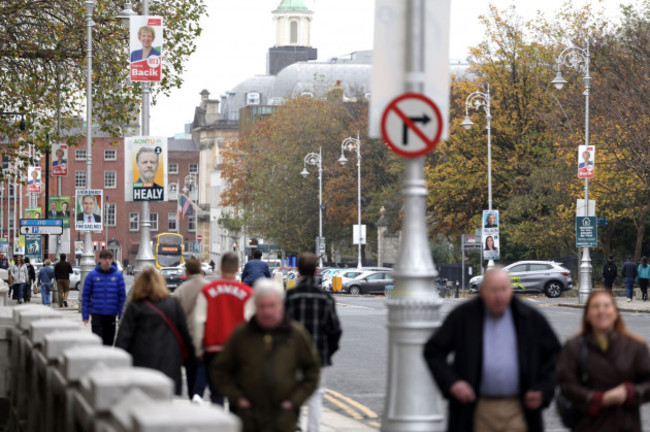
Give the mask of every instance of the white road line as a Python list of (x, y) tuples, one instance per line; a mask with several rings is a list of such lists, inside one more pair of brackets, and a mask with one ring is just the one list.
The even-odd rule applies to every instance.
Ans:
[(356, 308), (373, 310), (377, 310), (377, 308), (368, 307), (364, 306), (354, 305), (338, 302), (337, 301), (337, 306), (347, 307)]

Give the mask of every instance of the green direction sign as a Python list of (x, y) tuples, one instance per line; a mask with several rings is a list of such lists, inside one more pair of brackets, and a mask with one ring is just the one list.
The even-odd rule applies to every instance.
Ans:
[(597, 234), (597, 218), (592, 216), (586, 217), (580, 217), (576, 217), (576, 247), (581, 248), (585, 247), (590, 248), (598, 247)]

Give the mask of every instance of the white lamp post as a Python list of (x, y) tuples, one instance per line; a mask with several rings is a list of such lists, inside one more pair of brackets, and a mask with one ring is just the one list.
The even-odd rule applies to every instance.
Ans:
[[(590, 57), (589, 42), (586, 40), (586, 48), (582, 48), (573, 46), (565, 48), (560, 54), (556, 61), (556, 76), (551, 82), (559, 91), (568, 82), (562, 77), (561, 68), (563, 65), (574, 69), (580, 73), (584, 73), (584, 85), (585, 89), (583, 93), (585, 97), (585, 145), (589, 146), (589, 100), (591, 79), (590, 74)], [(584, 247), (580, 268), (579, 303), (585, 303), (592, 289), (592, 268), (589, 251), (589, 247)], [(588, 198), (589, 190), (589, 178), (584, 178), (584, 195), (586, 209), (583, 216), (590, 216), (589, 211), (589, 202)]]
[(358, 188), (358, 230), (359, 235), (358, 239), (358, 263), (357, 268), (362, 269), (362, 258), (361, 251), (362, 247), (361, 242), (361, 173), (361, 154), (359, 134), (357, 134), (357, 139), (350, 137), (345, 139), (341, 145), (341, 157), (337, 160), (341, 165), (345, 165), (347, 162), (345, 155), (345, 151), (356, 151), (357, 161), (357, 168), (358, 174), (357, 178)]
[(319, 193), (319, 237), (317, 253), (319, 257), (319, 266), (323, 268), (322, 247), (321, 245), (323, 241), (322, 230), (322, 211), (323, 207), (322, 200), (322, 149), (319, 149), (319, 153), (312, 152), (306, 155), (304, 159), (304, 167), (300, 174), (305, 178), (309, 175), (309, 171), (307, 169), (307, 165), (310, 165), (318, 167)]
[[(469, 117), (468, 110), (470, 107), (476, 110), (483, 108), (486, 114), (487, 125), (486, 127), (488, 136), (487, 147), (488, 171), (488, 210), (492, 211), (492, 186), (491, 163), (491, 97), (488, 83), (487, 90), (485, 93), (478, 91), (469, 94), (466, 100), (466, 115), (464, 121), (460, 124), (468, 131), (474, 124)], [(494, 260), (490, 259), (487, 265), (488, 270), (494, 266)]]

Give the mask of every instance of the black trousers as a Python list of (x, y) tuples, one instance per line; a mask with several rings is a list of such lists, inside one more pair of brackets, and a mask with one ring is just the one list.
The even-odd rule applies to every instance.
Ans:
[(109, 346), (113, 346), (115, 337), (116, 321), (116, 315), (109, 315), (91, 314), (91, 328), (93, 333), (99, 336), (102, 340), (104, 345)]
[(639, 278), (639, 285), (642, 292), (642, 298), (644, 301), (648, 299), (648, 295), (647, 291), (648, 289), (648, 285), (650, 280), (645, 278)]
[[(205, 371), (211, 396), (211, 402), (218, 405), (223, 406), (224, 404), (224, 396), (219, 393), (215, 386), (211, 377), (211, 365), (216, 358), (218, 357), (219, 353), (204, 353), (204, 363)], [(231, 401), (232, 403), (236, 403), (236, 401)]]

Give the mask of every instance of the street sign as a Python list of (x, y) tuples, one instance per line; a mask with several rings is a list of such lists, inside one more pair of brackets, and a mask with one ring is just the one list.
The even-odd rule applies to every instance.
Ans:
[(196, 236), (196, 240), (199, 242), (202, 242), (203, 240), (203, 236), (199, 234), (199, 235)]
[(407, 93), (395, 98), (386, 108), (381, 119), (381, 131), (386, 142), (393, 151), (402, 156), (412, 158), (419, 157), (433, 150), (439, 141), (443, 128), (443, 121), (441, 113), (436, 104), (424, 95), (413, 93)]
[(46, 226), (57, 227), (63, 227), (63, 219), (20, 219), (20, 227), (31, 226), (37, 226), (42, 227)]
[(598, 246), (597, 237), (597, 218), (592, 216), (587, 217), (576, 217), (576, 248), (592, 248)]
[(21, 235), (26, 235), (30, 234), (37, 235), (61, 235), (63, 232), (63, 226), (21, 226), (20, 231)]
[(600, 226), (607, 226), (608, 224), (608, 218), (598, 218), (597, 224)]

